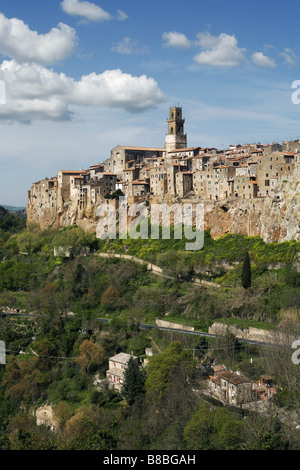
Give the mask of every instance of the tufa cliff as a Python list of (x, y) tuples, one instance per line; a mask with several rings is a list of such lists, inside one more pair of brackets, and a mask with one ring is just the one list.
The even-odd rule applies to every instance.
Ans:
[[(212, 238), (217, 238), (227, 233), (255, 236), (260, 236), (266, 243), (288, 241), (293, 239), (300, 240), (300, 179), (296, 178), (291, 181), (279, 183), (274, 189), (271, 196), (266, 198), (257, 198), (250, 200), (238, 198), (229, 198), (218, 201), (202, 200), (188, 200), (180, 202), (204, 203), (205, 217), (205, 229), (210, 229)], [(99, 220), (96, 214), (96, 204), (89, 204), (84, 210), (80, 210), (73, 200), (66, 202), (61, 210), (46, 204), (37, 206), (28, 204), (27, 209), (27, 216), (28, 224), (34, 223), (44, 230), (50, 227), (56, 228), (69, 226), (75, 224), (87, 232), (95, 233)], [(108, 202), (116, 206), (115, 199)], [(165, 202), (164, 198), (159, 202)], [(102, 202), (107, 203), (104, 198)], [(169, 202), (179, 202), (175, 200)]]

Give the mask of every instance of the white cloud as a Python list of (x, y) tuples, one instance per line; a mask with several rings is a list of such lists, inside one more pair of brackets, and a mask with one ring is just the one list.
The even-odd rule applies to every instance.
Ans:
[(149, 48), (146, 46), (139, 45), (139, 42), (128, 37), (126, 37), (120, 42), (116, 44), (118, 45), (112, 46), (111, 51), (116, 52), (120, 54), (126, 55), (135, 54), (144, 54), (149, 53)]
[(118, 21), (124, 21), (124, 20), (128, 19), (128, 15), (124, 12), (120, 10), (117, 10), (118, 15), (117, 18)]
[(48, 65), (64, 59), (71, 54), (77, 41), (76, 32), (74, 29), (63, 23), (59, 23), (58, 26), (52, 29), (47, 34), (39, 34), (35, 31), (30, 30), (28, 26), (21, 20), (15, 18), (9, 19), (0, 13), (0, 54), (13, 58), (19, 61), (33, 61), (44, 65)]
[(111, 20), (111, 15), (100, 7), (93, 3), (87, 1), (71, 0), (62, 0), (61, 4), (63, 11), (68, 14), (74, 16), (79, 16), (84, 18), (90, 21), (96, 21), (96, 22), (100, 21)]
[(106, 107), (117, 108), (132, 112), (139, 112), (152, 107), (165, 100), (165, 95), (159, 88), (155, 80), (144, 75), (137, 77), (124, 73), (120, 70), (107, 70), (101, 74), (92, 73), (82, 77), (78, 82), (62, 73), (59, 74), (38, 64), (20, 64), (14, 60), (2, 62), (0, 69), (0, 79), (6, 83), (6, 105), (0, 106), (0, 119), (11, 121), (30, 122), (34, 120), (70, 120), (72, 116), (72, 105), (92, 107)]
[(283, 52), (279, 54), (283, 57), (283, 58), (286, 65), (290, 66), (294, 66), (297, 60), (298, 60), (298, 56), (294, 53), (294, 51), (288, 48), (285, 48)]
[(165, 41), (164, 43), (164, 47), (172, 47), (180, 49), (186, 49), (190, 47), (191, 45), (190, 41), (188, 39), (184, 34), (176, 32), (167, 32), (162, 35), (163, 40)]
[(252, 54), (252, 59), (255, 64), (260, 67), (269, 68), (275, 68), (276, 66), (275, 62), (271, 59), (265, 55), (261, 52), (256, 52)]
[(244, 58), (245, 49), (238, 47), (238, 42), (234, 35), (229, 35), (225, 33), (220, 34), (218, 37), (214, 36), (207, 32), (208, 33), (200, 33), (197, 35), (198, 39), (198, 43), (203, 50), (194, 57), (195, 62), (202, 65), (208, 65), (216, 67), (233, 67), (238, 65)]

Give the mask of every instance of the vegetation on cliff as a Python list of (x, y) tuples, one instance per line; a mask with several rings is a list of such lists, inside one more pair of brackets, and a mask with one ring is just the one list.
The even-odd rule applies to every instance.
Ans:
[[(263, 373), (273, 374), (279, 381), (278, 405), (298, 409), (297, 373), (290, 365), (290, 351), (274, 351), (270, 354), (260, 348), (239, 343), (233, 336), (214, 340), (152, 330), (140, 330), (139, 322), (153, 323), (157, 317), (173, 320), (205, 330), (216, 320), (224, 319), (248, 326), (252, 323), (274, 327), (298, 316), (300, 303), (298, 262), (299, 242), (267, 245), (259, 238), (228, 235), (214, 241), (207, 232), (202, 252), (184, 252), (185, 240), (119, 240), (103, 242), (73, 226), (60, 231), (50, 230), (41, 232), (35, 226), (9, 236), (0, 247), (0, 306), (19, 309), (39, 315), (33, 319), (0, 316), (0, 339), (6, 343), (8, 355), (6, 366), (0, 366), (0, 449), (131, 449), (269, 449), (300, 448), (299, 437), (271, 414), (263, 420), (259, 415), (224, 408), (214, 402), (207, 412), (207, 403), (201, 396), (201, 382), (210, 372), (210, 359), (240, 370), (255, 380)], [(153, 354), (143, 376), (133, 369), (123, 395), (105, 387), (103, 381), (108, 365), (108, 358), (119, 352), (128, 352), (145, 359), (145, 348), (152, 348)], [(126, 253), (161, 266), (168, 278), (147, 271), (146, 265), (120, 259), (99, 258), (97, 251)], [(45, 404), (51, 404), (55, 415), (55, 433), (44, 426), (37, 426), (34, 411)], [(247, 249), (251, 257), (252, 285), (244, 291), (241, 282), (243, 255)], [(216, 281), (207, 285), (196, 284), (192, 278)], [(107, 324), (99, 322), (99, 318), (112, 320)], [(100, 385), (94, 385), (96, 375)]]

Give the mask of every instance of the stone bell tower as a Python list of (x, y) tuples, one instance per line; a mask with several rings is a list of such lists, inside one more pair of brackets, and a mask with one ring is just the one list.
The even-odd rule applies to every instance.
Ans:
[(187, 146), (187, 136), (184, 132), (184, 127), (185, 119), (182, 118), (182, 107), (170, 107), (169, 119), (167, 120), (168, 126), (168, 133), (165, 139), (165, 148), (167, 151), (172, 150), (186, 148)]

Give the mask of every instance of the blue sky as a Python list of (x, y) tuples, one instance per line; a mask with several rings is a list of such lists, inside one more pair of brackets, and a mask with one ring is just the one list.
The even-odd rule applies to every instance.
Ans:
[(91, 0), (0, 0), (0, 81), (6, 85), (6, 104), (0, 104), (0, 165), (0, 204), (25, 205), (28, 190), (33, 182), (56, 175), (60, 169), (82, 169), (110, 157), (110, 150), (118, 144), (163, 147), (169, 106), (177, 104), (182, 105), (189, 146), (214, 146), (222, 149), (233, 143), (268, 142), (300, 138), (300, 106), (292, 103), (292, 82), (300, 79), (299, 2), (293, 0), (268, 2), (224, 0), (196, 1), (160, 0)]

